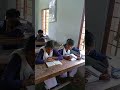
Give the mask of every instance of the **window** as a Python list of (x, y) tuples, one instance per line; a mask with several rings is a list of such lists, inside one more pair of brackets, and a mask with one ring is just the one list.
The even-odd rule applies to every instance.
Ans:
[(43, 9), (42, 12), (42, 29), (44, 33), (44, 35), (48, 35), (48, 31), (49, 19), (49, 9)]
[(25, 19), (25, 2), (27, 1), (23, 0), (16, 0), (16, 9), (20, 11), (20, 15), (22, 16), (19, 16), (23, 19)]
[(20, 15), (21, 19), (28, 20), (26, 21), (32, 22), (32, 0), (16, 0), (16, 9), (20, 11), (20, 12), (21, 17)]
[(81, 50), (85, 50), (85, 40), (84, 42), (85, 38), (85, 16), (84, 16), (82, 21), (83, 21), (81, 25), (82, 25), (81, 28), (80, 34), (79, 45), (79, 49)]
[(106, 55), (111, 56), (119, 56), (120, 54), (119, 50), (120, 52), (120, 11), (117, 10), (120, 9), (120, 1), (116, 0), (115, 1), (114, 6), (112, 14), (110, 27), (108, 36), (107, 45), (106, 51)]

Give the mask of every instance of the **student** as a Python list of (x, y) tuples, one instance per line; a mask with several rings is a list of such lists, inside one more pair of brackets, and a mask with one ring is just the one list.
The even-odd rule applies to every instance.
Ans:
[[(48, 41), (45, 46), (41, 47), (39, 52), (36, 58), (36, 64), (42, 64), (46, 62), (50, 62), (56, 60), (62, 60), (63, 58), (61, 54), (59, 54), (59, 52), (52, 48), (54, 48), (54, 43), (51, 39), (51, 41)], [(57, 85), (57, 81), (55, 77), (51, 78), (47, 80), (44, 81), (45, 85), (46, 90), (47, 89), (50, 89), (56, 86)]]
[(35, 36), (31, 36), (26, 43), (25, 47), (20, 49), (15, 50), (10, 56), (10, 61), (5, 70), (2, 77), (2, 81), (3, 80), (7, 81), (5, 82), (8, 83), (8, 86), (4, 86), (5, 89), (3, 90), (20, 90), (22, 88), (26, 90), (35, 90), (32, 88), (36, 88), (34, 86), (34, 72), (35, 52), (34, 54), (35, 46), (34, 44), (35, 40)]
[(6, 18), (2, 23), (0, 27), (0, 34), (4, 34), (11, 37), (23, 37), (24, 36), (22, 30), (21, 30), (15, 27), (21, 26), (22, 25), (19, 20), (20, 18), (20, 12), (18, 10), (14, 9), (10, 9), (6, 11)]
[(107, 56), (99, 52), (97, 52), (94, 48), (93, 51), (92, 49), (88, 55), (90, 57), (103, 63), (106, 67), (107, 69), (109, 66), (108, 60)]
[[(86, 31), (85, 35), (86, 33), (85, 38), (85, 56), (86, 54), (85, 61), (86, 59), (85, 64), (87, 66), (91, 66), (98, 71), (102, 73), (99, 77), (100, 80), (109, 80), (110, 78), (107, 70), (108, 68), (108, 67), (104, 65), (106, 64), (104, 64), (98, 60), (95, 60), (95, 58), (91, 58), (89, 55), (92, 50), (94, 49), (94, 45), (95, 41), (94, 39), (94, 35), (86, 30)], [(88, 77), (90, 74), (88, 71), (85, 76)]]
[[(71, 58), (71, 56), (67, 56), (71, 54), (71, 51), (74, 45), (74, 41), (72, 39), (68, 39), (66, 42), (66, 44), (65, 44), (63, 49), (59, 50), (59, 53), (64, 56), (62, 57), (67, 60), (71, 61), (72, 56)], [(75, 73), (76, 75), (77, 69), (76, 67), (75, 69), (74, 69), (71, 71), (69, 71), (69, 75), (70, 77), (74, 77)], [(68, 77), (67, 72), (63, 74), (60, 76), (64, 78), (67, 77)], [(77, 58), (79, 61), (80, 57), (79, 54), (77, 54)], [(73, 50), (75, 51), (75, 47)]]
[(45, 42), (45, 40), (43, 34), (43, 30), (38, 30), (38, 34), (37, 35), (36, 40), (41, 42)]

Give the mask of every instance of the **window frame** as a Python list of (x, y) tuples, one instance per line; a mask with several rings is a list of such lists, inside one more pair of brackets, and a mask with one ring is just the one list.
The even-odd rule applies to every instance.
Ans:
[[(82, 31), (83, 33), (83, 28), (86, 28), (84, 27), (83, 26), (85, 22), (85, 9), (83, 9), (83, 12), (81, 22), (80, 30), (78, 43), (78, 48), (81, 49), (80, 47), (82, 38), (82, 33), (83, 35)], [(83, 50), (85, 50), (85, 41), (84, 42), (83, 48), (84, 46)], [(85, 38), (83, 39), (85, 40)], [(84, 34), (85, 34), (85, 33), (84, 32)]]

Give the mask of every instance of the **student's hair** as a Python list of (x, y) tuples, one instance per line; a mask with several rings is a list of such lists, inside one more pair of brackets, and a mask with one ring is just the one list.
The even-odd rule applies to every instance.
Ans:
[(95, 41), (94, 35), (90, 32), (87, 30), (85, 30), (85, 48), (92, 47), (94, 45)]
[(43, 30), (38, 30), (38, 33), (43, 33)]
[(49, 41), (45, 44), (45, 48), (54, 48), (54, 42), (55, 41), (51, 40)]
[(6, 11), (6, 18), (19, 18), (20, 16), (20, 12), (18, 10), (14, 9), (10, 9)]
[(25, 44), (24, 49), (25, 51), (29, 51), (35, 49), (35, 35), (31, 35), (33, 36), (30, 36)]
[(66, 45), (70, 45), (73, 46), (74, 44), (74, 40), (70, 39), (67, 39), (66, 44)]

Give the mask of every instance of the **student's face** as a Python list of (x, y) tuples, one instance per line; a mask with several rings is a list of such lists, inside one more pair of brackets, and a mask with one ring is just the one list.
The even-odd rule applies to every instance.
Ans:
[(73, 46), (71, 45), (66, 45), (66, 49), (69, 50), (71, 50)]
[(41, 36), (44, 34), (42, 33), (37, 33)]
[(46, 48), (46, 51), (49, 55), (51, 53), (53, 49), (51, 48)]

